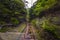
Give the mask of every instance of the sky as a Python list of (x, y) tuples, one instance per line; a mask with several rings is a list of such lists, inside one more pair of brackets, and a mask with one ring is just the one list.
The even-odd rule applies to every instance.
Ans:
[(25, 0), (28, 1), (27, 6), (27, 8), (31, 8), (32, 5), (34, 5), (32, 4), (38, 0)]

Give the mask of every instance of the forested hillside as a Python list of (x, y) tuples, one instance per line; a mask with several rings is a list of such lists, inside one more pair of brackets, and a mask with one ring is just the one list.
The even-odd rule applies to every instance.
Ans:
[(38, 36), (38, 39), (41, 40), (60, 40), (60, 15), (59, 17), (60, 13), (60, 0), (37, 0), (39, 1), (35, 2), (33, 7), (31, 8), (30, 13), (31, 19), (30, 17), (31, 22), (37, 29), (37, 34), (41, 36)]

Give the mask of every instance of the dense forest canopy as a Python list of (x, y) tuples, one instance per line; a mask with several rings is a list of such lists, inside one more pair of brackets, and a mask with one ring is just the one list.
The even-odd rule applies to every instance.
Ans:
[[(38, 38), (39, 40), (50, 40), (49, 37), (51, 37), (50, 33), (55, 37), (54, 39), (51, 39), (51, 40), (60, 40), (60, 34), (59, 31), (60, 31), (60, 21), (59, 20), (60, 20), (60, 16), (59, 15), (60, 15), (60, 0), (38, 0), (37, 2), (34, 3), (34, 5), (31, 7), (31, 9), (30, 9), (30, 20), (31, 20), (31, 22), (38, 29), (37, 34), (39, 34)], [(41, 31), (42, 28), (44, 31)], [(48, 32), (48, 34), (47, 33), (45, 34), (45, 32)], [(46, 39), (46, 38), (48, 38)], [(55, 39), (55, 38), (57, 38)], [(44, 36), (43, 36), (44, 35)], [(49, 36), (48, 35), (49, 35)], [(43, 37), (43, 38), (42, 37)]]
[(58, 2), (58, 0), (38, 0), (31, 9), (32, 11), (31, 10), (32, 14), (33, 14), (37, 16), (40, 14), (41, 14), (41, 12), (50, 8), (54, 7), (54, 4), (55, 6)]
[(24, 22), (25, 19), (26, 9), (24, 8), (25, 6), (22, 0), (0, 0), (0, 25), (7, 24), (15, 24), (13, 25), (21, 23), (22, 19)]
[[(31, 31), (36, 31), (36, 33), (35, 34), (37, 34), (37, 36), (36, 36), (38, 40), (60, 40), (60, 0), (38, 0), (33, 4), (33, 6), (30, 8), (27, 9), (25, 8), (25, 4), (24, 4), (25, 1), (26, 1), (26, 4), (28, 4), (28, 1), (24, 0), (24, 3), (23, 0), (0, 0), (0, 32), (6, 32), (6, 31), (11, 31), (9, 27), (11, 27), (11, 29), (13, 29), (13, 26), (14, 28), (17, 28), (18, 31), (23, 31), (23, 33), (25, 33), (25, 31), (24, 30), (26, 30), (28, 26), (28, 29), (29, 31), (27, 32), (28, 34), (31, 33)], [(32, 28), (33, 30), (30, 29)], [(21, 25), (20, 23), (22, 23)], [(33, 32), (32, 34), (34, 34)], [(28, 19), (28, 22), (27, 19)], [(4, 25), (2, 26), (2, 25)], [(16, 25), (14, 26), (14, 25)], [(30, 27), (30, 26), (32, 26)], [(36, 29), (34, 30), (34, 29)], [(27, 5), (26, 6), (27, 6)], [(27, 25), (26, 25), (27, 24)], [(11, 26), (12, 25), (12, 26)], [(16, 26), (16, 27), (15, 27)], [(18, 27), (19, 26), (19, 27)], [(33, 27), (33, 28), (32, 27)], [(20, 38), (19, 39), (20, 39)]]

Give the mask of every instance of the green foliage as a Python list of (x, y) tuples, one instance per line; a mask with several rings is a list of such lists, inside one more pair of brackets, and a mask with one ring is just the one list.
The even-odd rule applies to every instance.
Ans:
[(16, 24), (14, 25), (19, 24), (19, 21), (15, 18), (11, 18), (12, 24)]
[(55, 29), (55, 25), (51, 24), (49, 20), (50, 19), (45, 19), (42, 24), (42, 27), (47, 30), (54, 31)]
[(58, 17), (54, 17), (53, 16), (52, 21), (57, 22), (59, 22), (60, 20), (60, 18)]
[(36, 24), (36, 19), (35, 19), (30, 22), (35, 26)]
[(6, 24), (3, 20), (2, 22), (1, 20), (0, 25), (2, 25)]
[[(32, 8), (33, 12), (32, 10), (33, 13), (31, 13), (37, 15), (42, 14), (40, 12), (50, 8), (54, 6), (57, 2), (56, 0), (38, 0), (36, 4), (36, 6), (35, 4)], [(33, 7), (34, 7), (34, 8), (33, 9)]]
[[(43, 38), (41, 38), (41, 32), (45, 32), (40, 30), (43, 29), (41, 30), (46, 30), (46, 31), (51, 33), (51, 35), (52, 33), (54, 37), (60, 39), (60, 26), (55, 23), (55, 22), (59, 23), (60, 21), (58, 20), (60, 20), (59, 16), (52, 17), (50, 16), (46, 16), (48, 17), (44, 17), (40, 18), (40, 20), (35, 19), (30, 22), (34, 25), (35, 28), (36, 26), (37, 30), (38, 28), (37, 33), (39, 36), (39, 38), (43, 40)], [(53, 20), (53, 21), (52, 22), (52, 20)], [(38, 23), (37, 24), (37, 22), (38, 22)]]
[(24, 7), (24, 2), (23, 4), (22, 0), (0, 0), (0, 25), (1, 23), (5, 23), (9, 24), (7, 23), (17, 24), (21, 21), (17, 20), (20, 19), (19, 16), (23, 16), (25, 19), (25, 16), (24, 16), (26, 12), (26, 9)]
[(0, 29), (0, 32), (5, 32), (9, 30), (7, 27), (2, 27), (4, 28)]
[[(57, 17), (52, 17), (52, 19), (49, 18), (51, 17), (49, 17), (44, 19), (41, 26), (42, 26), (42, 28), (54, 34), (55, 37), (60, 39), (60, 35), (59, 30), (60, 30), (60, 26), (55, 23), (56, 24), (52, 23), (53, 22), (59, 21), (59, 17), (55, 16)], [(54, 19), (54, 21), (50, 22), (52, 21), (50, 20)], [(60, 22), (58, 22), (58, 23), (59, 23)]]
[[(53, 13), (51, 12), (52, 13), (46, 12), (46, 15), (44, 15), (46, 10), (47, 10), (47, 11), (54, 8), (53, 8), (58, 5), (58, 6), (60, 6), (59, 4), (60, 4), (60, 1), (58, 2), (58, 0), (39, 0), (36, 2), (36, 5), (35, 5), (31, 8), (30, 12), (31, 14), (30, 15), (31, 15), (31, 19), (33, 20), (31, 22), (33, 25), (36, 26), (37, 29), (38, 29), (37, 34), (42, 35), (40, 34), (41, 32), (40, 31), (42, 29), (45, 31), (45, 30), (54, 35), (55, 38), (59, 38), (60, 39), (60, 21), (59, 20), (60, 20), (60, 16), (59, 17), (58, 16), (55, 16), (54, 12), (55, 13), (55, 11), (54, 10), (51, 10), (54, 11)], [(36, 18), (41, 17), (39, 18), (40, 20), (37, 20)], [(40, 14), (44, 15), (44, 17), (41, 16)], [(53, 15), (53, 16), (50, 16), (50, 14)], [(56, 13), (57, 15), (59, 12)], [(36, 22), (38, 22), (37, 24)], [(32, 18), (32, 17), (34, 17)], [(57, 5), (56, 4), (57, 4)], [(58, 10), (57, 10), (58, 11)], [(54, 15), (53, 14), (54, 14)], [(54, 16), (54, 17), (53, 17)], [(39, 25), (38, 24), (39, 24)], [(38, 25), (38, 26), (37, 25)], [(40, 30), (39, 29), (40, 29)], [(40, 38), (40, 37), (39, 38)], [(43, 39), (43, 38), (42, 39)]]

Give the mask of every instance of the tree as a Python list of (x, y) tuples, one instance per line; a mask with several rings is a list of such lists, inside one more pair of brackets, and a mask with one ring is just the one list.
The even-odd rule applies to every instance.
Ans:
[[(19, 24), (21, 21), (20, 22), (21, 18), (20, 17), (22, 16), (22, 19), (25, 19), (25, 15), (26, 15), (26, 9), (24, 8), (24, 3), (22, 2), (22, 0), (0, 0), (0, 22), (1, 22), (0, 25), (7, 24), (9, 23), (17, 25), (16, 24)], [(1, 24), (2, 22), (3, 24)], [(13, 19), (13, 20), (10, 20)], [(12, 23), (12, 22), (14, 22)], [(14, 20), (14, 21), (13, 21)]]

